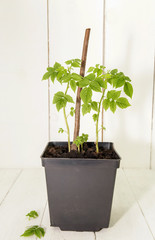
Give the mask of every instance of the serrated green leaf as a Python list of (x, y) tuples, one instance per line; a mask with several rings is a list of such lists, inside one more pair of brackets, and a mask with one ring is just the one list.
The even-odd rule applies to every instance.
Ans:
[(106, 111), (110, 106), (110, 100), (108, 99), (104, 99), (103, 102), (103, 107)]
[(34, 229), (30, 229), (32, 228), (28, 229), (20, 236), (27, 237), (34, 235)]
[(80, 67), (80, 64), (76, 62), (72, 62), (71, 66), (72, 65), (74, 67)]
[(69, 60), (64, 62), (68, 65), (72, 63), (72, 60)]
[(102, 88), (107, 89), (107, 81), (103, 81), (103, 78), (99, 77), (98, 77), (94, 80), (97, 81)]
[(82, 89), (80, 95), (80, 96), (82, 100), (85, 104), (89, 103), (92, 97), (92, 91), (90, 87), (86, 87)]
[(46, 72), (43, 76), (42, 80), (46, 80), (49, 79), (49, 78), (51, 74), (51, 72)]
[(131, 79), (129, 77), (125, 76), (125, 80), (131, 82)]
[(35, 235), (39, 238), (41, 238), (42, 234), (39, 229), (36, 229), (34, 232)]
[(95, 78), (95, 74), (93, 73), (91, 73), (86, 76), (84, 77), (87, 79), (91, 81), (93, 81)]
[(37, 212), (33, 210), (34, 211), (30, 211), (26, 216), (30, 218), (37, 218), (39, 216)]
[(45, 233), (45, 230), (41, 227), (40, 227), (37, 225), (33, 226), (32, 226), (27, 229), (21, 236), (27, 237), (35, 235), (39, 238), (44, 237)]
[(98, 82), (94, 81), (92, 81), (89, 86), (92, 87), (90, 88), (97, 92), (102, 92), (101, 89), (101, 88)]
[(64, 107), (66, 107), (67, 100), (62, 98), (56, 103), (57, 112), (58, 111), (59, 113), (60, 109), (62, 109)]
[(53, 72), (54, 70), (54, 68), (52, 67), (48, 67), (47, 70), (49, 72)]
[(86, 72), (92, 72), (94, 69), (94, 67), (89, 67), (88, 71)]
[(76, 84), (74, 80), (71, 80), (70, 83), (71, 88), (75, 93), (76, 89)]
[(118, 69), (113, 69), (111, 72), (112, 75), (116, 74), (118, 71)]
[(65, 97), (65, 94), (62, 92), (60, 91), (56, 93), (55, 94), (53, 98), (53, 104), (56, 104), (60, 99)]
[(62, 82), (64, 83), (68, 83), (71, 79), (71, 75), (69, 74), (65, 74), (61, 79)]
[(64, 98), (68, 101), (66, 102), (74, 103), (73, 98), (69, 95), (65, 95)]
[(116, 102), (112, 100), (110, 103), (110, 109), (114, 114), (116, 110)]
[(125, 80), (124, 77), (121, 77), (116, 79), (115, 87), (117, 88), (121, 87), (125, 84)]
[(54, 69), (57, 69), (61, 67), (61, 66), (62, 65), (57, 62), (55, 62), (54, 67)]
[(85, 78), (83, 79), (82, 80), (78, 82), (78, 86), (81, 88), (89, 85), (89, 80)]
[(91, 102), (91, 106), (94, 111), (98, 111), (98, 106), (97, 102), (93, 101)]
[(116, 102), (117, 106), (123, 109), (128, 107), (131, 106), (127, 99), (123, 97), (119, 98), (118, 98)]
[(118, 99), (121, 93), (121, 91), (111, 90), (112, 91), (108, 91), (107, 96), (107, 98), (115, 100)]
[(98, 114), (93, 114), (93, 116), (92, 116), (94, 121), (97, 121), (98, 119)]
[(88, 113), (90, 113), (91, 109), (91, 105), (89, 104), (83, 104), (82, 107), (82, 114), (84, 115)]
[(76, 73), (72, 73), (72, 79), (74, 79), (76, 81), (81, 81), (82, 80), (82, 76)]
[(133, 93), (133, 89), (132, 85), (128, 82), (126, 82), (124, 86), (124, 90), (125, 94), (131, 98), (132, 98)]
[(55, 77), (56, 79), (57, 73), (56, 72), (52, 72), (50, 78), (51, 76), (51, 80), (54, 84)]
[(103, 70), (102, 69), (98, 69), (97, 74), (97, 76), (100, 76), (103, 72)]

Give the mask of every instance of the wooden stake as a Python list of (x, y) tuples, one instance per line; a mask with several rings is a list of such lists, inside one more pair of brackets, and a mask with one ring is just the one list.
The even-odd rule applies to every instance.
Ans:
[[(83, 88), (78, 87), (77, 92), (76, 102), (75, 113), (75, 117), (74, 134), (73, 141), (75, 140), (78, 135), (79, 137), (80, 123), (80, 112), (81, 102), (80, 93), (82, 89)], [(90, 29), (86, 29), (85, 31), (85, 35), (84, 39), (82, 55), (81, 63), (80, 74), (83, 78), (84, 77), (85, 71), (86, 62), (87, 54), (88, 45), (90, 32)], [(73, 149), (75, 149), (76, 145), (75, 147), (73, 143), (72, 148)]]

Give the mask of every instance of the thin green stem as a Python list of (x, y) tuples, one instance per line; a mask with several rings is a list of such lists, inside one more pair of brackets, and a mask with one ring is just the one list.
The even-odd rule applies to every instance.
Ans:
[(80, 145), (78, 145), (78, 152), (80, 152)]
[(63, 107), (63, 111), (66, 125), (68, 138), (68, 150), (70, 153), (70, 132), (68, 123), (66, 114), (65, 107)]
[[(70, 132), (68, 123), (66, 113), (65, 107), (63, 107), (63, 111), (66, 125), (68, 138), (68, 150), (70, 153)], [(67, 87), (65, 93), (66, 96), (69, 86), (69, 83), (68, 81)]]
[(98, 112), (98, 117), (96, 123), (96, 152), (98, 153), (99, 152), (98, 141), (98, 132), (99, 134), (98, 125), (99, 117), (101, 105), (102, 101), (104, 97), (104, 92), (103, 90), (102, 96), (99, 103)]

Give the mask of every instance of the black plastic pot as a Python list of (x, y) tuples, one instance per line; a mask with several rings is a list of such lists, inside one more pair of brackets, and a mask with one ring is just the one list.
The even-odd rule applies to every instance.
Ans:
[[(42, 164), (45, 168), (47, 187), (50, 216), (51, 226), (55, 226), (60, 227), (61, 230), (84, 231), (98, 231), (103, 228), (107, 228), (109, 224), (111, 209), (114, 187), (116, 171), (120, 163), (120, 158), (118, 155), (118, 159), (77, 159), (69, 158), (45, 158), (44, 155), (46, 148), (50, 145), (67, 145), (67, 142), (49, 142), (41, 157), (42, 161)], [(99, 147), (102, 145), (105, 149), (113, 149), (113, 143), (108, 143), (99, 143)], [(90, 142), (89, 147), (95, 144)]]

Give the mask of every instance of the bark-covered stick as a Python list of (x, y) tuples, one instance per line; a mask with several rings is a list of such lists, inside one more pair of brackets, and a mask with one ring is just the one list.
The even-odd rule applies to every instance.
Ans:
[[(80, 114), (81, 100), (80, 96), (81, 88), (79, 87), (78, 86), (76, 99), (75, 114), (75, 119), (74, 134), (73, 141), (75, 140), (78, 135), (79, 137), (80, 123)], [(85, 32), (85, 34), (83, 46), (82, 57), (81, 62), (80, 75), (84, 77), (85, 71), (86, 61), (87, 55), (88, 43), (89, 41), (90, 29), (86, 29)], [(72, 148), (72, 149), (76, 149), (76, 147), (73, 143)]]

